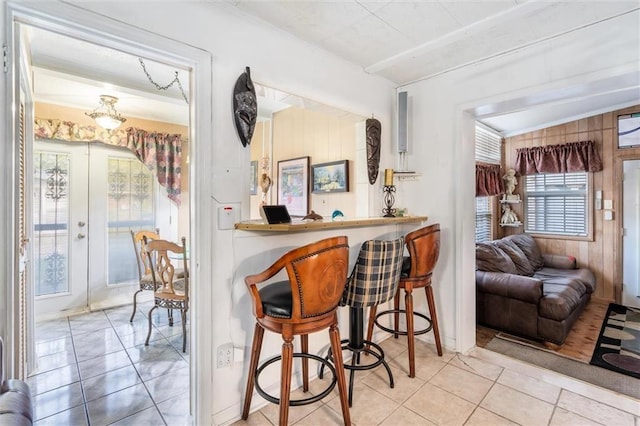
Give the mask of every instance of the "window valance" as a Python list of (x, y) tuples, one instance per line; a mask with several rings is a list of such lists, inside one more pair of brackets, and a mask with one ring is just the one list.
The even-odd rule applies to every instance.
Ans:
[(521, 175), (527, 175), (541, 173), (597, 172), (603, 169), (602, 161), (594, 141), (581, 141), (563, 144), (517, 149), (516, 165), (515, 169)]
[(178, 134), (172, 134), (148, 131), (131, 127), (110, 132), (106, 130), (92, 126), (80, 125), (72, 122), (54, 119), (35, 119), (34, 135), (38, 139), (46, 139), (61, 140), (69, 142), (101, 142), (110, 145), (124, 147), (128, 149), (155, 174), (159, 184), (166, 189), (169, 199), (180, 205), (181, 177), (182, 136)]
[(476, 197), (491, 196), (498, 195), (504, 192), (504, 183), (501, 177), (500, 169), (500, 165), (476, 163)]

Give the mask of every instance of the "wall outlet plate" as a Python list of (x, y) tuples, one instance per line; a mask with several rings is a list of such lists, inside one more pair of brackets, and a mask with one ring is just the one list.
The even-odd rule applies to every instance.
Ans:
[(231, 366), (233, 362), (234, 350), (233, 343), (229, 342), (219, 346), (217, 350), (217, 358), (216, 356), (217, 364), (217, 368), (226, 368)]

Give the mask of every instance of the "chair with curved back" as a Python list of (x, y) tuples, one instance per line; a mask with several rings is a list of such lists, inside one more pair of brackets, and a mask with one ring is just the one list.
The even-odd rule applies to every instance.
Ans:
[[(347, 237), (341, 236), (322, 240), (291, 250), (283, 255), (264, 271), (244, 278), (252, 300), (256, 322), (242, 416), (246, 420), (249, 414), (254, 387), (261, 396), (273, 403), (279, 404), (279, 422), (281, 426), (287, 425), (289, 405), (302, 405), (317, 401), (330, 393), (337, 383), (339, 391), (344, 424), (349, 426), (350, 420), (342, 358), (335, 357), (335, 367), (327, 365), (334, 374), (333, 382), (326, 391), (308, 398), (294, 401), (290, 399), (292, 366), (294, 355), (302, 358), (303, 391), (308, 391), (308, 358), (325, 363), (323, 358), (308, 353), (308, 334), (328, 328), (332, 350), (336, 353), (341, 353), (337, 309), (346, 284), (349, 250)], [(281, 358), (280, 399), (275, 398), (263, 391), (258, 382), (258, 376), (265, 366)], [(283, 340), (281, 356), (269, 360), (258, 366), (265, 329), (281, 335)], [(286, 270), (289, 280), (268, 283), (258, 288), (258, 284), (267, 282), (281, 270)], [(302, 354), (293, 354), (293, 339), (296, 334), (301, 336)]]
[[(186, 316), (189, 306), (189, 275), (187, 267), (186, 244), (186, 238), (182, 237), (181, 246), (165, 240), (148, 240), (144, 237), (146, 248), (145, 248), (155, 288), (154, 295), (154, 305), (148, 313), (148, 319), (149, 327), (145, 345), (148, 346), (152, 330), (152, 313), (157, 307), (167, 308), (169, 313), (169, 325), (173, 326), (173, 310), (180, 310), (183, 330), (183, 352), (186, 352), (186, 341), (187, 337), (186, 324)], [(171, 257), (179, 257), (181, 261), (183, 274), (180, 278), (177, 269), (172, 263)]]
[(152, 240), (160, 240), (159, 229), (156, 229), (156, 232), (143, 230), (135, 232), (131, 230), (131, 235), (136, 256), (136, 260), (139, 280), (139, 289), (133, 294), (133, 311), (129, 322), (133, 322), (137, 309), (137, 298), (138, 294), (145, 290), (155, 291), (155, 289), (150, 267), (146, 253), (145, 238), (149, 241)]
[[(376, 314), (376, 306), (371, 307), (367, 337), (371, 341), (374, 323), (381, 329), (393, 334), (396, 339), (400, 335), (407, 335), (407, 339), (409, 359), (409, 377), (415, 377), (415, 347), (414, 336), (424, 334), (433, 330), (438, 355), (442, 357), (442, 351), (435, 304), (432, 286), (432, 274), (439, 257), (440, 245), (440, 224), (433, 224), (408, 233), (405, 237), (405, 243), (409, 253), (409, 257), (405, 257), (402, 274), (399, 284), (398, 291), (394, 299), (394, 309)], [(413, 306), (413, 290), (424, 287), (426, 295), (430, 317), (414, 311)], [(378, 317), (394, 313), (394, 330), (380, 324)], [(419, 330), (414, 330), (414, 315), (424, 319), (429, 324), (426, 328)], [(406, 317), (406, 331), (399, 331), (399, 316), (403, 312)], [(400, 290), (405, 291), (405, 309), (400, 309)]]

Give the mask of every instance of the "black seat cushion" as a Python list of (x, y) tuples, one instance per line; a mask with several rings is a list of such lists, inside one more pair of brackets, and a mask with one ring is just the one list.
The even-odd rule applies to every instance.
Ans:
[(406, 256), (403, 258), (403, 262), (401, 272), (401, 277), (404, 278), (408, 277), (410, 273), (411, 267), (411, 260), (410, 256)]
[(260, 297), (262, 301), (263, 313), (268, 316), (280, 318), (291, 318), (292, 312), (292, 299), (291, 286), (288, 280), (270, 284), (263, 287), (259, 290)]

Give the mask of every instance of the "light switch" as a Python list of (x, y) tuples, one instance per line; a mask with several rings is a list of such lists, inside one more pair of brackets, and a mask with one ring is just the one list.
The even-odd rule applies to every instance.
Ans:
[(238, 223), (238, 213), (239, 209), (232, 206), (227, 205), (218, 208), (218, 229), (223, 230), (234, 229), (236, 221)]
[(613, 220), (613, 212), (610, 210), (605, 210), (604, 213), (604, 220), (610, 221)]
[(608, 199), (610, 200), (605, 199), (604, 202), (603, 208), (606, 210), (610, 210), (613, 209), (613, 204), (612, 200)]

